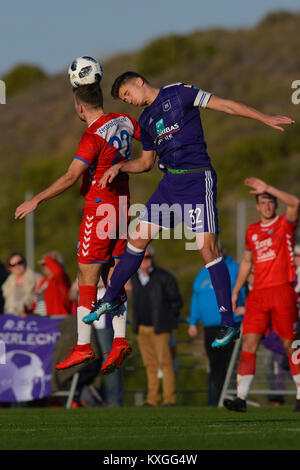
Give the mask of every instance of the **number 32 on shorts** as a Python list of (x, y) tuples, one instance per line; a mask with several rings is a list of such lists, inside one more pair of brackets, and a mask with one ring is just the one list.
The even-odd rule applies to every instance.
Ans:
[(191, 209), (188, 211), (189, 213), (190, 224), (192, 228), (200, 229), (203, 228), (204, 224), (203, 223), (202, 212), (202, 208), (200, 207), (196, 207), (195, 209)]
[(190, 219), (192, 224), (193, 225), (197, 224), (202, 223), (202, 219), (200, 218), (201, 216), (201, 212), (202, 212), (200, 207), (198, 207), (195, 209), (189, 210)]

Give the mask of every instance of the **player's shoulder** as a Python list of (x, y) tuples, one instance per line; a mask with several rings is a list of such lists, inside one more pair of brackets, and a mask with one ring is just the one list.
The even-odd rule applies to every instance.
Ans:
[(85, 142), (92, 141), (94, 138), (94, 131), (89, 127), (82, 133), (81, 138), (81, 142)]
[(135, 123), (137, 122), (135, 118), (129, 114), (125, 113), (109, 113), (105, 115), (106, 117), (107, 122), (110, 121), (114, 121), (119, 124), (119, 123), (126, 122), (130, 122)]
[(169, 84), (163, 87), (162, 86), (162, 90), (166, 92), (171, 91), (178, 92), (191, 90), (195, 90), (199, 91), (199, 87), (198, 87), (193, 84), (186, 83), (182, 82), (178, 82), (170, 84)]
[(162, 87), (161, 89), (164, 90), (169, 90), (173, 88), (179, 87), (183, 85), (185, 85), (181, 82), (178, 82), (174, 83), (168, 84)]
[(260, 221), (258, 221), (253, 223), (252, 223), (248, 225), (247, 229), (247, 233), (251, 233), (257, 231), (258, 231), (262, 228), (261, 227)]
[(132, 116), (126, 113), (118, 112), (113, 112), (105, 114), (106, 119), (110, 120), (113, 119), (117, 119), (121, 117), (126, 117), (132, 119)]

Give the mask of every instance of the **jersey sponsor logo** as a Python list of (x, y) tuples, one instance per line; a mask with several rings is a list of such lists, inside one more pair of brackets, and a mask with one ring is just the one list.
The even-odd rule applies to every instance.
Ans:
[(174, 123), (173, 125), (165, 127), (163, 118), (162, 120), (161, 118), (160, 120), (156, 122), (156, 130), (159, 137), (163, 136), (163, 135), (171, 133), (179, 130), (179, 125), (178, 123)]
[(158, 135), (161, 135), (163, 133), (164, 129), (164, 121), (165, 120), (161, 119), (160, 120), (156, 122), (155, 127), (156, 125), (156, 131)]
[(257, 258), (256, 262), (258, 263), (272, 260), (276, 258), (276, 254), (274, 250), (271, 247), (273, 243), (271, 237), (261, 241), (256, 241), (254, 242), (255, 248), (257, 251)]
[(99, 128), (97, 129), (96, 134), (97, 134), (103, 137), (110, 129), (128, 121), (127, 117), (126, 116), (122, 116), (111, 120)]
[(260, 241), (255, 241), (254, 244), (255, 242), (255, 247), (257, 250), (264, 247), (268, 247), (272, 246), (272, 238), (267, 238), (267, 239)]

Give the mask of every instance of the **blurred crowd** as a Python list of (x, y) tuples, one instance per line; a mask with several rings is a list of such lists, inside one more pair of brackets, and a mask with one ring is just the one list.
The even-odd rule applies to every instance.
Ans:
[[(136, 337), (147, 379), (147, 395), (140, 404), (144, 406), (174, 406), (176, 402), (176, 379), (178, 368), (174, 331), (177, 327), (183, 302), (178, 283), (172, 274), (158, 266), (155, 261), (154, 249), (150, 246), (146, 250), (144, 259), (139, 270), (126, 285), (126, 289), (130, 294), (132, 313), (132, 329)], [(35, 272), (28, 267), (25, 256), (19, 252), (12, 252), (4, 263), (0, 262), (0, 313), (11, 314), (23, 318), (29, 315), (50, 316), (76, 314), (78, 295), (78, 282), (76, 278), (72, 283), (67, 273), (62, 255), (54, 250), (46, 253), (38, 262), (41, 272)], [(204, 266), (194, 280), (187, 331), (190, 338), (203, 338), (208, 365), (208, 405), (217, 406), (219, 401), (227, 370), (235, 343), (226, 346), (221, 354), (210, 346), (221, 321), (208, 271)], [(105, 384), (101, 383), (101, 390), (95, 390), (75, 402), (73, 407), (84, 406), (123, 406), (123, 391), (121, 369), (116, 372), (105, 377)], [(286, 373), (283, 355), (273, 352), (266, 342), (264, 365), (270, 389), (284, 387), (282, 376)], [(107, 319), (95, 325), (95, 337), (103, 356), (110, 349), (113, 337), (112, 323)], [(242, 323), (247, 293), (252, 289), (253, 273), (251, 273), (247, 283), (241, 291), (235, 315), (236, 324)], [(228, 268), (233, 286), (237, 277), (239, 266), (221, 245), (219, 245)], [(297, 277), (294, 288), (300, 297), (300, 245), (294, 245), (294, 255)], [(284, 404), (284, 396), (269, 395), (269, 404)], [(99, 283), (98, 290), (98, 297), (102, 297), (105, 290), (103, 284)]]
[(23, 318), (30, 314), (34, 314), (42, 316), (55, 315), (64, 315), (72, 312), (72, 304), (70, 300), (69, 293), (71, 285), (69, 277), (66, 272), (62, 256), (57, 250), (46, 253), (38, 262), (42, 273), (35, 272), (27, 266), (27, 262), (25, 256), (19, 252), (12, 252), (7, 259), (5, 265), (1, 262), (1, 312), (19, 316)]

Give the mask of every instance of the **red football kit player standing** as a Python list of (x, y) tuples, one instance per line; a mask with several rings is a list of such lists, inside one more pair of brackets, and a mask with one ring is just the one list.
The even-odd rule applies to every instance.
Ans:
[[(252, 189), (251, 193), (256, 195), (257, 209), (260, 215), (260, 221), (249, 226), (246, 233), (246, 250), (240, 264), (239, 273), (233, 290), (232, 297), (233, 304), (236, 304), (238, 292), (245, 283), (252, 269), (254, 270), (254, 277), (253, 286), (246, 300), (246, 311), (243, 321), (242, 344), (242, 350), (237, 373), (237, 397), (233, 400), (224, 400), (225, 408), (236, 411), (246, 411), (246, 399), (255, 374), (256, 352), (262, 337), (269, 333), (271, 327), (280, 338), (289, 360), (290, 370), (297, 388), (296, 405), (296, 410), (300, 412), (300, 365), (293, 358), (294, 349), (292, 345), (297, 335), (298, 323), (297, 296), (293, 286), (296, 276), (293, 251), (295, 230), (297, 225), (299, 208), (299, 199), (295, 196), (275, 188), (256, 178), (248, 178), (244, 183)], [(286, 214), (280, 216), (276, 214), (277, 204), (277, 198), (287, 206)]]
[[(105, 114), (103, 108), (103, 96), (99, 83), (81, 86), (73, 90), (75, 109), (79, 118), (89, 126), (82, 136), (76, 155), (66, 174), (57, 180), (48, 188), (22, 204), (16, 209), (15, 218), (22, 218), (36, 209), (39, 204), (58, 195), (73, 185), (81, 176), (82, 180), (80, 192), (85, 199), (82, 222), (79, 229), (78, 256), (78, 271), (79, 297), (77, 315), (78, 338), (76, 347), (69, 356), (57, 365), (56, 369), (64, 369), (94, 359), (95, 355), (90, 345), (91, 335), (91, 326), (82, 322), (82, 318), (90, 312), (97, 297), (97, 286), (101, 275), (106, 283), (111, 275), (114, 266), (125, 250), (127, 237), (129, 198), (128, 175), (122, 174), (103, 190), (98, 184), (105, 171), (118, 162), (125, 162), (130, 158), (132, 138), (140, 140), (140, 131), (138, 123), (130, 115), (118, 113)], [(111, 353), (102, 368), (101, 373), (110, 373), (120, 366), (126, 356), (132, 351), (125, 338), (126, 326), (126, 310), (123, 305), (112, 320), (114, 337)], [(122, 301), (126, 301), (126, 295), (124, 290), (120, 295)]]

